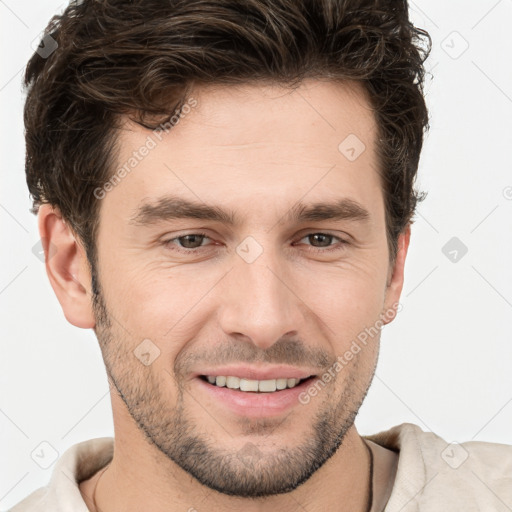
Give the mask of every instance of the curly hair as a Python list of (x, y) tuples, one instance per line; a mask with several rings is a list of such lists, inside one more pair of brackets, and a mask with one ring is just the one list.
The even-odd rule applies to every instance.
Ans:
[(100, 201), (92, 191), (107, 181), (114, 171), (116, 156), (116, 135), (122, 119), (127, 117), (149, 129), (157, 126), (182, 108), (192, 87), (197, 84), (240, 84), (262, 81), (296, 87), (305, 78), (352, 80), (362, 84), (373, 109), (378, 131), (377, 148), (384, 197), (388, 246), (391, 261), (396, 257), (398, 236), (412, 219), (416, 206), (426, 195), (414, 189), (424, 132), (428, 129), (428, 114), (423, 92), (425, 71), (423, 66), (431, 48), (430, 35), (410, 22), (406, 0), (119, 0), (85, 0), (71, 3), (62, 14), (53, 17), (46, 28), (44, 37), (46, 52), (36, 51), (28, 63), (24, 81), (27, 92), (24, 114), (26, 145), (26, 179), (33, 202), (32, 212), (37, 214), (40, 204), (48, 203), (58, 208), (64, 219), (83, 242), (90, 264), (94, 269)]

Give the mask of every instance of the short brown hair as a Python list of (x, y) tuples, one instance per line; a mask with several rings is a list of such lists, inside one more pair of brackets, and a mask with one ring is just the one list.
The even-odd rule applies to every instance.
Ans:
[(355, 80), (363, 85), (374, 111), (379, 134), (377, 145), (386, 211), (387, 237), (391, 261), (396, 257), (398, 236), (412, 219), (418, 201), (424, 198), (413, 186), (417, 171), (424, 130), (428, 129), (428, 114), (423, 95), (424, 62), (431, 49), (430, 35), (409, 22), (407, 0), (134, 0), (86, 0), (71, 3), (62, 14), (52, 18), (45, 32), (47, 49), (56, 48), (50, 55), (37, 51), (29, 61), (25, 76), (27, 95), (24, 113), (26, 133), (26, 177), (33, 204), (32, 212), (37, 213), (40, 204), (49, 203), (57, 207), (83, 243), (93, 270), (96, 262), (96, 241), (100, 201), (93, 192), (111, 178), (116, 162), (116, 130), (125, 115), (147, 128), (153, 128), (181, 109), (192, 86), (199, 84), (240, 84), (263, 80), (293, 87), (305, 78)]

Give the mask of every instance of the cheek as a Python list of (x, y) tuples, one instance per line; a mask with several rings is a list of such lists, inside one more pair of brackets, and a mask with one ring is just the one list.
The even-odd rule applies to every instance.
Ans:
[[(101, 257), (103, 275), (101, 279), (109, 305), (117, 321), (131, 333), (133, 337), (155, 339), (162, 346), (169, 346), (172, 340), (191, 340), (208, 320), (216, 306), (224, 302), (229, 295), (218, 296), (215, 286), (230, 267), (211, 261), (190, 265), (171, 263), (160, 256), (150, 259), (141, 257), (141, 253), (134, 254), (121, 246), (114, 250), (113, 244), (105, 240)], [(386, 275), (386, 269), (377, 247), (372, 245), (351, 254), (338, 262), (289, 261), (283, 276), (295, 293), (317, 317), (319, 327), (324, 324), (326, 338), (335, 338), (345, 343), (378, 318), (383, 306)]]
[(172, 340), (190, 340), (207, 320), (206, 304), (210, 295), (214, 297), (214, 286), (223, 275), (222, 268), (217, 272), (213, 266), (202, 272), (186, 266), (173, 266), (152, 262), (146, 265), (128, 263), (123, 266), (120, 262), (111, 274), (108, 285), (110, 299), (109, 304), (120, 323), (135, 336), (157, 340), (161, 347), (168, 346)]
[(379, 264), (373, 264), (361, 260), (359, 263), (345, 262), (340, 265), (314, 269), (308, 269), (302, 268), (300, 274), (297, 278), (297, 294), (326, 326), (326, 333), (329, 339), (335, 337), (344, 345), (366, 327), (373, 325), (379, 317), (383, 307), (385, 296), (385, 269)]

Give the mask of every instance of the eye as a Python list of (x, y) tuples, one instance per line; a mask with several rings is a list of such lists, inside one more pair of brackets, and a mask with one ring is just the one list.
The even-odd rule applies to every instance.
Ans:
[(190, 233), (173, 238), (163, 242), (164, 246), (170, 246), (171, 249), (180, 252), (188, 253), (192, 253), (203, 246), (202, 242), (206, 239), (210, 238), (204, 233)]
[[(316, 252), (327, 252), (341, 249), (341, 246), (348, 244), (346, 240), (331, 234), (320, 232), (316, 232), (314, 233), (310, 233), (304, 236), (301, 240), (307, 239), (311, 242), (313, 242), (312, 246), (312, 250)], [(333, 246), (331, 242), (336, 239), (339, 243)]]
[[(187, 254), (192, 254), (210, 245), (202, 243), (207, 240), (211, 240), (206, 233), (200, 232), (196, 233), (189, 233), (163, 241), (163, 245), (170, 248), (171, 250)], [(306, 235), (301, 238), (299, 242), (306, 239), (311, 243), (311, 251), (321, 253), (325, 253), (342, 249), (345, 244), (346, 246), (349, 242), (337, 236), (331, 234), (320, 232), (314, 232)], [(333, 245), (332, 241), (338, 241), (338, 243)]]

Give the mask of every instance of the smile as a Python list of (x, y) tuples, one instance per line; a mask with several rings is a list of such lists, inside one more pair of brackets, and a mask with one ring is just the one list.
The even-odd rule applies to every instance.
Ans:
[(220, 387), (226, 387), (230, 389), (237, 390), (244, 392), (252, 392), (269, 393), (286, 389), (291, 389), (298, 385), (302, 382), (312, 377), (308, 377), (304, 379), (288, 378), (283, 378), (260, 380), (256, 380), (241, 378), (234, 376), (201, 376), (202, 379), (215, 386)]

